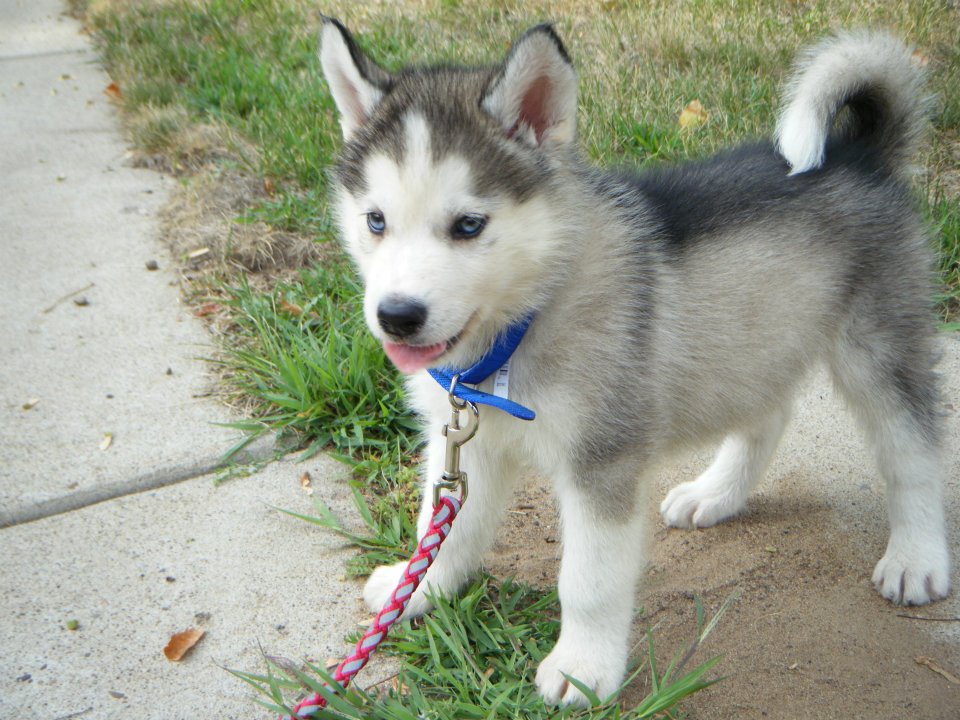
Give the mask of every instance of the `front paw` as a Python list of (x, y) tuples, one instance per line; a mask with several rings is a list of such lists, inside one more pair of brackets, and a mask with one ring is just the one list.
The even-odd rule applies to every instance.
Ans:
[(945, 539), (941, 537), (915, 537), (891, 536), (886, 553), (876, 566), (872, 580), (878, 592), (885, 598), (896, 604), (909, 605), (921, 605), (946, 597), (950, 591), (950, 570), (949, 555)]
[(604, 655), (594, 653), (596, 648), (579, 646), (573, 643), (564, 643), (562, 637), (552, 652), (541, 662), (536, 675), (536, 683), (539, 693), (548, 705), (569, 705), (577, 707), (587, 707), (592, 703), (581, 691), (568, 681), (567, 676), (574, 678), (592, 690), (601, 700), (605, 700), (617, 690), (624, 676), (626, 660), (615, 653)]
[[(385, 565), (377, 567), (370, 576), (364, 587), (363, 596), (365, 603), (372, 612), (378, 612), (383, 608), (398, 585), (407, 566), (407, 560), (391, 565)], [(431, 603), (426, 598), (421, 586), (413, 595), (400, 619), (407, 620), (420, 616), (428, 612), (432, 607)]]

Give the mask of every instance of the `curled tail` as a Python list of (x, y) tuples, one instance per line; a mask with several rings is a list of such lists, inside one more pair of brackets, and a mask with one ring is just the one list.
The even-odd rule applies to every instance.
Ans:
[(930, 103), (923, 90), (924, 74), (907, 46), (891, 35), (869, 32), (853, 32), (837, 35), (811, 48), (799, 62), (787, 89), (786, 100), (776, 130), (776, 147), (791, 166), (791, 175), (819, 168), (825, 161), (829, 144), (864, 141), (882, 164), (892, 173), (903, 174), (915, 154), (927, 123)]

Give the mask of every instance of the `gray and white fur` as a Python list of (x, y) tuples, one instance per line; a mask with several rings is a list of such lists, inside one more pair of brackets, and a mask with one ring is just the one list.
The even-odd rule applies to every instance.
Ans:
[[(949, 593), (949, 563), (941, 495), (940, 423), (930, 300), (930, 240), (904, 179), (925, 122), (921, 74), (901, 42), (882, 34), (844, 33), (809, 51), (792, 82), (774, 142), (752, 143), (707, 160), (635, 175), (607, 173), (584, 164), (576, 147), (577, 79), (565, 49), (550, 25), (534, 27), (517, 40), (502, 64), (486, 68), (418, 67), (388, 73), (363, 54), (343, 26), (327, 18), (322, 29), (322, 66), (339, 111), (345, 142), (334, 172), (342, 238), (365, 281), (364, 310), (370, 329), (408, 378), (409, 395), (428, 436), (420, 533), (430, 517), (431, 486), (442, 470), (447, 397), (422, 368), (435, 365), (469, 366), (508, 324), (533, 312), (536, 319), (511, 361), (510, 397), (538, 412), (531, 424), (482, 406), (479, 433), (461, 452), (471, 483), (469, 498), (426, 581), (434, 590), (453, 593), (478, 569), (518, 479), (532, 469), (553, 480), (559, 501), (564, 549), (559, 581), (563, 625), (555, 647), (536, 672), (538, 689), (548, 703), (586, 704), (587, 698), (563, 676), (575, 676), (603, 697), (615, 691), (624, 677), (630, 623), (642, 561), (644, 488), (658, 463), (679, 449), (722, 441), (715, 462), (697, 479), (674, 488), (660, 506), (666, 524), (684, 528), (710, 526), (738, 514), (764, 472), (790, 415), (792, 397), (813, 366), (825, 363), (862, 427), (887, 486), (891, 539), (872, 576), (879, 593), (894, 603), (925, 604)], [(402, 571), (399, 565), (377, 568), (363, 591), (369, 606), (378, 610)], [(413, 598), (408, 617), (430, 609), (422, 591)]]

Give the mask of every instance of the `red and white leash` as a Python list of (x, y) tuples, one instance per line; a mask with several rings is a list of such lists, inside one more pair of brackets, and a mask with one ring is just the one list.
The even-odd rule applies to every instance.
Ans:
[[(373, 652), (386, 636), (390, 628), (400, 617), (437, 554), (441, 544), (449, 533), (453, 519), (460, 510), (461, 504), (457, 498), (445, 496), (435, 508), (427, 533), (422, 538), (408, 564), (398, 585), (369, 628), (356, 644), (354, 652), (339, 664), (332, 678), (342, 688), (346, 687), (354, 675), (365, 666)], [(326, 701), (321, 694), (314, 694), (295, 705), (293, 715), (283, 716), (282, 720), (297, 720), (310, 717), (318, 710), (326, 706)]]
[[(408, 563), (398, 584), (368, 629), (357, 643), (352, 654), (343, 660), (336, 669), (332, 679), (339, 685), (332, 692), (344, 689), (356, 673), (365, 666), (373, 652), (386, 637), (390, 627), (399, 619), (415, 591), (422, 581), (449, 533), (453, 522), (467, 496), (467, 476), (459, 467), (459, 447), (473, 437), (478, 427), (479, 413), (475, 404), (455, 397), (452, 391), (458, 381), (454, 378), (449, 396), (452, 409), (451, 422), (443, 427), (446, 444), (445, 468), (441, 479), (435, 483), (433, 500), (434, 510), (429, 526)], [(301, 720), (312, 717), (314, 713), (326, 706), (326, 699), (317, 692), (299, 702), (294, 708), (292, 715), (281, 716), (280, 720)], [(460, 499), (450, 495), (441, 496), (440, 490), (461, 490)], [(466, 422), (461, 426), (461, 413), (466, 409)]]

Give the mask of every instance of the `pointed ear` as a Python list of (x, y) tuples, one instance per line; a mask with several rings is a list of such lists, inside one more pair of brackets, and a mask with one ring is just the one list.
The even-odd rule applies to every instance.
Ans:
[(347, 29), (338, 21), (332, 18), (323, 17), (321, 36), (320, 58), (323, 71), (336, 105), (341, 115), (341, 126), (345, 140), (349, 139), (367, 121), (391, 83), (390, 74), (380, 68), (361, 51)]
[(536, 146), (547, 144), (566, 144), (575, 140), (577, 105), (577, 77), (562, 42), (551, 26), (545, 24), (529, 29), (511, 48), (501, 72), (489, 85), (480, 106), (500, 123), (505, 133)]

